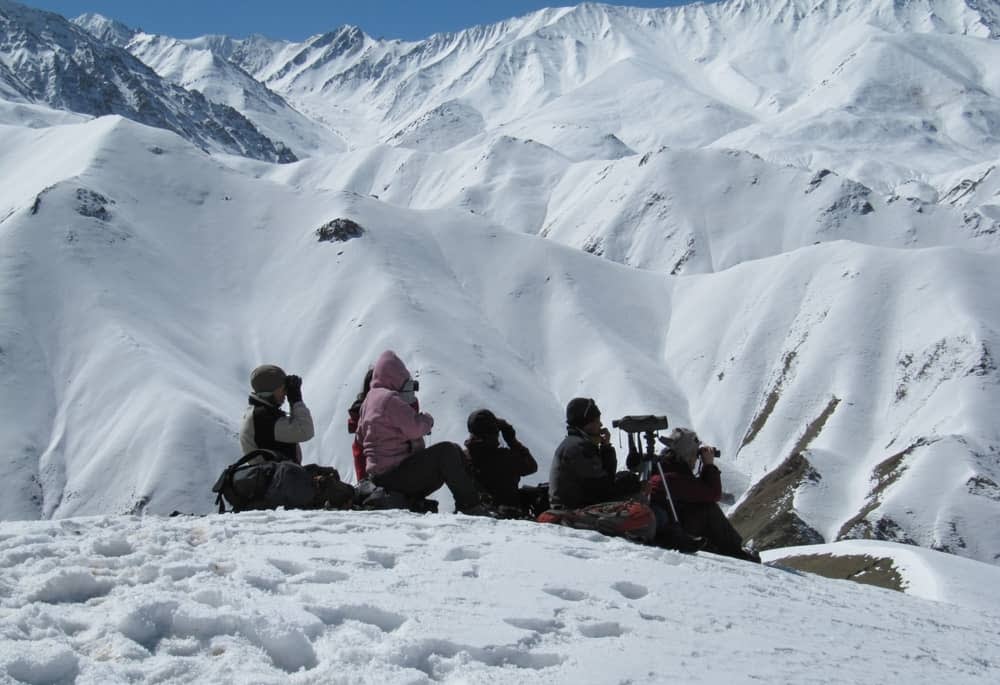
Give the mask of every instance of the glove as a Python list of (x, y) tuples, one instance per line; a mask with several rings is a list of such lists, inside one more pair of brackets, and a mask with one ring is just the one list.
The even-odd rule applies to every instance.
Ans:
[(302, 392), (301, 388), (302, 384), (302, 378), (296, 375), (288, 375), (285, 380), (286, 397), (290, 406), (297, 402), (302, 402)]
[(508, 445), (512, 444), (516, 438), (516, 432), (513, 426), (507, 421), (499, 418), (497, 422), (504, 440)]

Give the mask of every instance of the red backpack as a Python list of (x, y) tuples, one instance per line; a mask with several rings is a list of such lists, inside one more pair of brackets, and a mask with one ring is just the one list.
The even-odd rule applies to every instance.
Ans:
[(647, 505), (633, 501), (614, 501), (596, 504), (572, 510), (548, 510), (539, 515), (537, 522), (558, 524), (579, 529), (594, 530), (609, 536), (626, 538), (640, 543), (651, 543), (656, 533), (656, 522), (654, 513)]

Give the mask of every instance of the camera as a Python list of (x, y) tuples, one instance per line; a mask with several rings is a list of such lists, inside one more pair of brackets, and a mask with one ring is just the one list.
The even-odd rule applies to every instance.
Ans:
[(612, 421), (612, 427), (630, 433), (650, 433), (665, 430), (668, 426), (668, 420), (666, 416), (646, 415), (637, 416), (629, 415)]
[(403, 386), (401, 390), (403, 392), (415, 392), (419, 391), (419, 381), (411, 378), (406, 381)]

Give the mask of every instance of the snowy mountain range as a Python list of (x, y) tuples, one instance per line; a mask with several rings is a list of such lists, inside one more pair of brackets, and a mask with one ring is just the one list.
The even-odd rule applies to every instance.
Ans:
[(296, 159), (284, 146), (265, 137), (243, 116), (234, 109), (207, 99), (200, 92), (186, 90), (166, 81), (129, 53), (115, 46), (101, 42), (60, 16), (31, 9), (3, 0), (0, 4), (0, 79), (9, 98), (93, 116), (116, 114), (156, 127), (170, 129), (201, 147), (270, 161), (287, 162)]
[[(305, 376), (305, 396), (320, 426), (306, 458), (351, 472), (345, 414), (366, 368), (382, 349), (394, 348), (421, 377), (422, 401), (437, 420), (433, 439), (463, 440), (467, 412), (488, 405), (514, 422), (546, 471), (569, 397), (595, 396), (607, 418), (660, 411), (722, 448), (724, 486), (736, 499), (730, 515), (764, 549), (863, 538), (909, 543), (996, 564), (1000, 557), (1000, 531), (990, 524), (1000, 512), (1000, 300), (1000, 3), (983, 0), (741, 0), (654, 10), (590, 4), (554, 9), (416, 42), (375, 40), (356, 27), (343, 27), (302, 42), (211, 36), (190, 40), (151, 35), (91, 14), (74, 22), (0, 0), (0, 414), (0, 438), (10, 454), (0, 490), (0, 518), (46, 518), (131, 512), (209, 511), (207, 484), (236, 456), (234, 435), (251, 367), (270, 360)], [(321, 241), (315, 231), (337, 217), (358, 221), (366, 233), (346, 243)]]

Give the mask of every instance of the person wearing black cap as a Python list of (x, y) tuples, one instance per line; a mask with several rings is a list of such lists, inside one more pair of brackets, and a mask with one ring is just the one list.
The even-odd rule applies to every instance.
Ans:
[[(257, 449), (271, 450), (301, 464), (302, 458), (300, 443), (308, 441), (315, 434), (311, 412), (302, 400), (302, 380), (299, 376), (287, 375), (279, 366), (267, 364), (259, 366), (252, 371), (250, 376), (251, 392), (249, 396), (249, 405), (244, 413), (240, 435), (241, 448), (244, 455)], [(289, 414), (282, 410), (281, 406), (287, 397), (289, 405)]]
[[(508, 422), (497, 417), (489, 409), (481, 409), (470, 413), (467, 422), (469, 437), (465, 442), (465, 449), (470, 470), (480, 488), (489, 498), (493, 507), (511, 507), (523, 513), (525, 509), (519, 489), (520, 478), (535, 473), (539, 466), (528, 449), (517, 440), (514, 427)], [(501, 434), (507, 447), (500, 447)]]
[(600, 411), (592, 398), (573, 398), (566, 407), (567, 435), (555, 451), (550, 471), (549, 484), (549, 497), (553, 509), (574, 509), (615, 499), (616, 495), (615, 478), (617, 459), (615, 450), (610, 441), (610, 431), (602, 425)]

